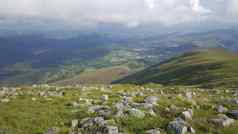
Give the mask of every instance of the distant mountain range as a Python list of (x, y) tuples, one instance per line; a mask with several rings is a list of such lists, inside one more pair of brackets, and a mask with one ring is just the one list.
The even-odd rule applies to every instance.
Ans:
[[(144, 33), (130, 34), (134, 32), (126, 31), (124, 33), (106, 32), (92, 32), (78, 33), (69, 38), (54, 38), (41, 35), (12, 35), (0, 37), (0, 84), (6, 85), (19, 84), (48, 83), (53, 83), (60, 81), (67, 80), (71, 78), (77, 78), (82, 73), (88, 72), (88, 70), (93, 70), (93, 73), (105, 68), (118, 67), (124, 67), (129, 69), (127, 73), (131, 74), (139, 70), (167, 60), (175, 56), (195, 50), (207, 48), (224, 48), (230, 51), (238, 52), (238, 31), (231, 29), (224, 29), (222, 30), (215, 30), (207, 32), (188, 33), (174, 32), (161, 34), (161, 32), (148, 34)], [(107, 80), (108, 83), (111, 80)]]

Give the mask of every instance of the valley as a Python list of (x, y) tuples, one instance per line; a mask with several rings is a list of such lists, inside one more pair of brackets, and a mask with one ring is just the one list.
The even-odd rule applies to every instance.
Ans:
[(70, 38), (50, 38), (40, 35), (33, 35), (1, 37), (0, 40), (2, 52), (0, 56), (0, 81), (1, 85), (30, 85), (36, 83), (36, 84), (53, 83), (75, 77), (88, 70), (99, 70), (104, 68), (122, 66), (129, 69), (129, 74), (133, 73), (153, 65), (190, 51), (202, 49), (217, 48), (223, 48), (237, 53), (238, 48), (237, 44), (238, 40), (238, 32), (235, 30), (227, 29), (225, 30), (214, 30), (209, 32), (178, 34), (180, 33), (158, 34), (154, 33), (151, 35), (135, 36), (131, 37), (129, 32), (122, 35), (118, 34), (104, 33), (92, 33), (88, 32), (84, 33), (80, 33)]

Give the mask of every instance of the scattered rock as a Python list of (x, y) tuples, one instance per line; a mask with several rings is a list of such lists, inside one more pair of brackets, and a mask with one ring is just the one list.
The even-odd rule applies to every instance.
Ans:
[(59, 128), (55, 128), (57, 127), (53, 128), (49, 128), (44, 134), (59, 134)]
[(174, 121), (170, 122), (167, 128), (169, 134), (186, 134), (188, 132), (188, 128), (186, 123), (181, 119), (177, 119)]
[(140, 92), (136, 93), (136, 96), (140, 96), (138, 97), (144, 96), (144, 93), (143, 92)]
[(225, 113), (229, 110), (227, 108), (221, 105), (219, 105), (216, 109), (217, 112), (220, 113)]
[(233, 96), (237, 97), (238, 95), (238, 90), (236, 91), (234, 91)]
[(148, 134), (160, 134), (160, 130), (158, 129), (152, 129), (145, 132)]
[(138, 118), (144, 118), (145, 114), (144, 112), (138, 109), (132, 108), (133, 109), (129, 109), (129, 113), (130, 115), (135, 117)]
[(194, 110), (190, 109), (187, 111), (182, 112), (181, 117), (182, 119), (187, 120), (191, 120), (193, 115), (193, 111)]
[(71, 124), (71, 128), (77, 128), (79, 126), (79, 122), (76, 118), (75, 120), (72, 120)]
[(32, 101), (36, 101), (36, 98), (34, 97), (33, 96)]
[(106, 117), (111, 115), (112, 113), (111, 108), (108, 106), (104, 106), (97, 105), (89, 107), (88, 111), (91, 113), (95, 113), (99, 115), (100, 116)]
[(145, 98), (145, 103), (147, 103), (155, 105), (157, 104), (158, 98), (157, 96), (149, 96)]
[(186, 92), (185, 95), (187, 99), (192, 99), (193, 97), (193, 93), (191, 92)]
[(234, 123), (234, 120), (230, 118), (223, 114), (220, 114), (216, 117), (218, 118), (211, 119), (211, 122), (216, 125), (221, 127), (225, 127), (229, 126)]
[(107, 126), (106, 129), (106, 133), (104, 134), (118, 134), (119, 132), (118, 128), (114, 126)]
[(229, 100), (225, 103), (230, 103), (236, 105), (238, 104), (238, 99), (231, 99)]
[(1, 99), (2, 104), (3, 103), (7, 103), (10, 102), (10, 99), (6, 98), (5, 99)]
[(228, 116), (232, 117), (230, 118), (238, 119), (238, 110), (233, 110), (228, 112)]
[(119, 134), (119, 131), (117, 127), (115, 126), (107, 125), (107, 121), (103, 120), (105, 119), (101, 117), (97, 117), (93, 118), (87, 118), (83, 119), (80, 123), (82, 127), (82, 129), (86, 132), (84, 133), (93, 134)]
[(109, 99), (108, 95), (102, 95), (100, 99), (102, 99), (100, 100), (104, 102), (107, 101)]
[(86, 128), (91, 127), (95, 125), (102, 126), (104, 126), (106, 123), (103, 117), (97, 117), (93, 118), (84, 118), (82, 121), (81, 119), (80, 125), (83, 127), (81, 128)]
[(72, 107), (76, 108), (80, 107), (80, 104), (77, 102), (73, 102), (71, 103)]
[(195, 134), (195, 130), (190, 126), (182, 119), (180, 118), (176, 118), (176, 120), (169, 123), (168, 127), (167, 128), (168, 133), (171, 134), (184, 134), (188, 133)]
[(129, 105), (126, 104), (126, 105), (123, 103), (117, 103), (114, 105), (118, 112), (119, 111), (123, 111), (128, 108), (129, 108)]
[(122, 102), (124, 105), (128, 105), (128, 104), (133, 102), (133, 98), (131, 97), (124, 96), (122, 100)]

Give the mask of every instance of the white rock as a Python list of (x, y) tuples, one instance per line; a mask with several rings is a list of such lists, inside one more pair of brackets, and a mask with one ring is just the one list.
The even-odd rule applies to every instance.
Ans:
[(145, 113), (142, 111), (138, 109), (132, 108), (133, 109), (129, 109), (129, 111), (130, 115), (131, 115), (138, 118), (144, 118), (145, 117)]
[(100, 101), (107, 101), (109, 99), (108, 95), (102, 95), (100, 99), (102, 100)]
[(186, 111), (182, 112), (182, 113), (181, 117), (185, 120), (191, 120), (193, 115), (193, 111), (191, 110)]
[(152, 129), (145, 132), (148, 134), (160, 134), (160, 130), (158, 129)]
[(1, 99), (2, 104), (3, 103), (7, 103), (10, 102), (10, 99), (6, 98), (5, 99)]
[(149, 96), (145, 98), (145, 103), (149, 103), (155, 105), (157, 104), (158, 98), (157, 96)]
[(72, 128), (77, 128), (79, 126), (79, 122), (76, 118), (75, 120), (72, 120), (71, 125)]

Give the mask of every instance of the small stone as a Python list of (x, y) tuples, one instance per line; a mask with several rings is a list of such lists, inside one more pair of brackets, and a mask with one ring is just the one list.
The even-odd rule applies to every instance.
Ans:
[(124, 96), (122, 101), (124, 105), (126, 105), (132, 102), (133, 102), (133, 98), (131, 97)]
[(87, 117), (87, 118), (82, 119), (80, 122), (81, 127), (84, 128), (88, 127), (93, 126), (93, 119)]
[(7, 103), (10, 102), (10, 99), (6, 98), (5, 99), (1, 99), (2, 104), (3, 103)]
[(75, 120), (72, 120), (71, 124), (71, 128), (77, 128), (79, 126), (79, 122), (76, 118)]
[(32, 101), (36, 101), (36, 97), (35, 99), (33, 96)]
[(230, 118), (238, 119), (238, 110), (233, 110), (228, 112), (228, 116), (232, 117)]
[(157, 104), (158, 98), (157, 96), (149, 96), (145, 98), (145, 103), (147, 103), (155, 105)]
[(150, 116), (156, 116), (156, 114), (153, 109), (150, 109), (148, 112)]
[(72, 102), (72, 106), (75, 108), (79, 107), (80, 105), (80, 104), (76, 102)]
[(235, 91), (233, 94), (233, 96), (237, 97), (238, 95), (238, 91)]
[(122, 103), (117, 103), (114, 105), (115, 107), (118, 111), (122, 111), (126, 108), (128, 107), (126, 106)]
[(160, 134), (160, 130), (158, 129), (152, 129), (145, 132), (148, 134)]
[(194, 128), (190, 127), (188, 127), (188, 132), (192, 134), (195, 134), (196, 132)]
[(124, 116), (124, 112), (122, 111), (118, 111), (115, 116), (116, 117), (120, 118)]
[(193, 112), (190, 108), (190, 110), (182, 112), (182, 113), (181, 117), (185, 120), (191, 120), (193, 115)]
[(181, 119), (179, 118), (174, 121), (170, 122), (167, 128), (169, 134), (171, 133), (172, 134), (185, 134), (189, 131), (188, 130), (187, 124)]
[(114, 126), (107, 126), (106, 129), (107, 133), (106, 131), (106, 134), (118, 134), (119, 132), (118, 128)]
[(95, 117), (93, 121), (95, 122), (93, 123), (100, 126), (104, 126), (106, 123), (106, 122), (103, 117)]
[(226, 115), (221, 114), (219, 115), (217, 116), (219, 117), (212, 119), (211, 118), (211, 122), (216, 125), (223, 127), (225, 127), (229, 126), (234, 123), (234, 120), (226, 116)]
[(129, 114), (135, 117), (140, 118), (144, 118), (145, 114), (144, 112), (138, 109), (132, 108), (133, 109), (129, 109)]
[(57, 127), (53, 128), (49, 128), (44, 134), (59, 134), (59, 128), (55, 128)]
[(109, 99), (108, 95), (102, 95), (100, 99), (102, 100), (100, 101), (107, 101)]
[(193, 97), (193, 93), (191, 92), (186, 92), (185, 95), (187, 99), (192, 99)]
[(138, 96), (143, 96), (145, 95), (141, 92), (139, 92), (135, 95)]
[(220, 113), (225, 113), (229, 110), (221, 105), (220, 104), (217, 108), (217, 112)]

